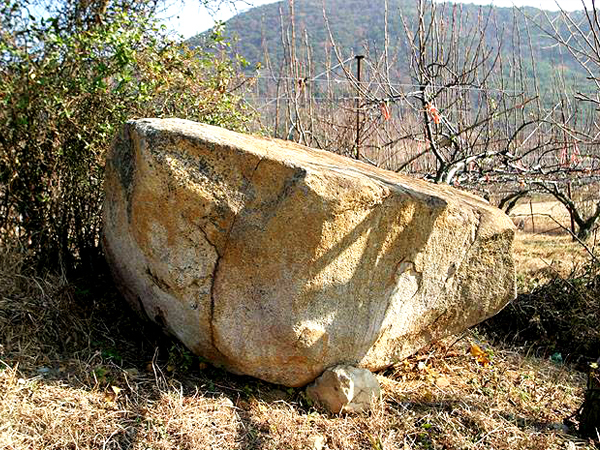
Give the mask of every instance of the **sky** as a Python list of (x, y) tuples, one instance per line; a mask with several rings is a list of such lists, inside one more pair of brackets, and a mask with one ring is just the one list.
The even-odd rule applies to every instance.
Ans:
[[(165, 22), (170, 29), (182, 35), (186, 38), (193, 36), (212, 27), (215, 20), (220, 20), (224, 21), (236, 14), (252, 7), (275, 2), (272, 0), (247, 0), (244, 2), (238, 2), (237, 10), (226, 7), (222, 7), (220, 11), (213, 15), (200, 6), (200, 0), (184, 0), (184, 2), (177, 2), (164, 13)], [(492, 4), (498, 7), (527, 6), (532, 6), (548, 10), (558, 10), (557, 2), (564, 9), (568, 11), (578, 9), (582, 9), (581, 4), (581, 0), (453, 0), (456, 3)], [(587, 5), (591, 0), (586, 0)], [(295, 0), (298, 2), (303, 0)]]

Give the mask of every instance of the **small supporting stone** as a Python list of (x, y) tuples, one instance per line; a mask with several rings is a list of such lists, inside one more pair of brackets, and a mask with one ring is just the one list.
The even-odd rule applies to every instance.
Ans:
[(316, 381), (307, 388), (307, 395), (314, 401), (320, 404), (333, 413), (355, 413), (370, 410), (381, 395), (380, 387), (376, 377), (368, 370), (346, 365), (338, 365), (325, 371)]

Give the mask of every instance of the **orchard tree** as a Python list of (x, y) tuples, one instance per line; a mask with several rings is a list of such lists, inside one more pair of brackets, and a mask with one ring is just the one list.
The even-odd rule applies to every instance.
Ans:
[[(571, 214), (573, 232), (581, 239), (587, 238), (600, 220), (600, 203), (592, 206), (575, 200), (569, 193), (585, 183), (599, 180), (600, 168), (597, 116), (600, 66), (599, 21), (595, 9), (573, 14), (564, 12), (550, 16), (529, 17), (517, 8), (513, 9), (512, 30), (504, 29), (506, 15), (488, 7), (467, 10), (461, 5), (441, 4), (427, 0), (417, 0), (415, 10), (407, 9), (400, 16), (404, 33), (393, 37), (389, 32), (388, 19), (391, 15), (385, 1), (383, 48), (362, 48), (359, 55), (341, 47), (330, 27), (326, 11), (322, 13), (329, 33), (325, 67), (315, 71), (310, 42), (295, 24), (294, 2), (290, 2), (289, 17), (282, 17), (282, 39), (284, 59), (277, 73), (266, 54), (267, 71), (276, 85), (266, 92), (273, 100), (259, 106), (272, 119), (274, 132), (281, 137), (351, 156), (388, 169), (424, 177), (433, 181), (475, 189), (482, 193), (494, 191), (498, 204), (508, 212), (527, 194), (552, 194)], [(557, 69), (554, 84), (544, 92), (540, 87), (538, 60), (532, 42), (541, 42), (548, 47), (564, 47), (562, 55), (557, 51), (552, 57), (569, 59), (571, 65), (579, 63), (593, 89), (569, 95), (570, 85)], [(407, 55), (410, 70), (399, 73), (398, 62)]]

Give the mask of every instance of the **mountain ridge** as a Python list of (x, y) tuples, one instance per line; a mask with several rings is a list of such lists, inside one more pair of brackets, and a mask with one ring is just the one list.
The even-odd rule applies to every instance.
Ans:
[[(292, 11), (290, 5), (294, 5), (293, 13), (298, 56), (306, 60), (310, 51), (314, 70), (321, 70), (333, 57), (325, 15), (337, 48), (343, 57), (349, 57), (355, 54), (379, 55), (383, 52), (385, 23), (385, 0), (364, 1), (358, 0), (309, 0), (291, 2), (285, 0), (252, 8), (237, 15), (225, 22), (224, 37), (232, 42), (233, 51), (243, 57), (252, 67), (258, 64), (272, 73), (277, 73), (287, 56), (283, 41), (290, 40)], [(484, 34), (484, 44), (491, 49), (497, 48), (502, 40), (501, 56), (507, 65), (515, 64), (515, 55), (519, 55), (527, 79), (532, 82), (535, 74), (538, 79), (541, 91), (551, 90), (559, 74), (556, 69), (562, 68), (568, 85), (579, 88), (585, 84), (585, 75), (576, 61), (554, 44), (541, 28), (546, 18), (554, 20), (561, 12), (544, 11), (530, 6), (518, 9), (469, 4), (454, 4), (449, 2), (436, 4), (437, 15), (450, 26), (452, 20), (460, 14), (464, 33), (477, 29), (479, 19), (491, 17)], [(390, 54), (397, 60), (394, 72), (399, 83), (410, 81), (410, 52), (405, 29), (415, 25), (417, 18), (417, 3), (409, 0), (388, 0), (388, 37)], [(206, 32), (187, 40), (191, 46), (200, 46), (210, 32)], [(577, 20), (584, 17), (582, 12), (575, 12), (571, 15)], [(526, 17), (532, 21), (527, 25)]]

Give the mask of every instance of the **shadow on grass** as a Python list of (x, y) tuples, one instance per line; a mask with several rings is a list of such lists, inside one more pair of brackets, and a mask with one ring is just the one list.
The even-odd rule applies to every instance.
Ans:
[(515, 347), (536, 348), (539, 356), (552, 357), (559, 362), (575, 363), (579, 369), (588, 370), (589, 364), (600, 357), (600, 328), (597, 321), (600, 316), (600, 279), (599, 268), (594, 264), (590, 264), (584, 273), (563, 278), (556, 276), (545, 283), (522, 293), (500, 313), (483, 323), (482, 328), (495, 340)]

